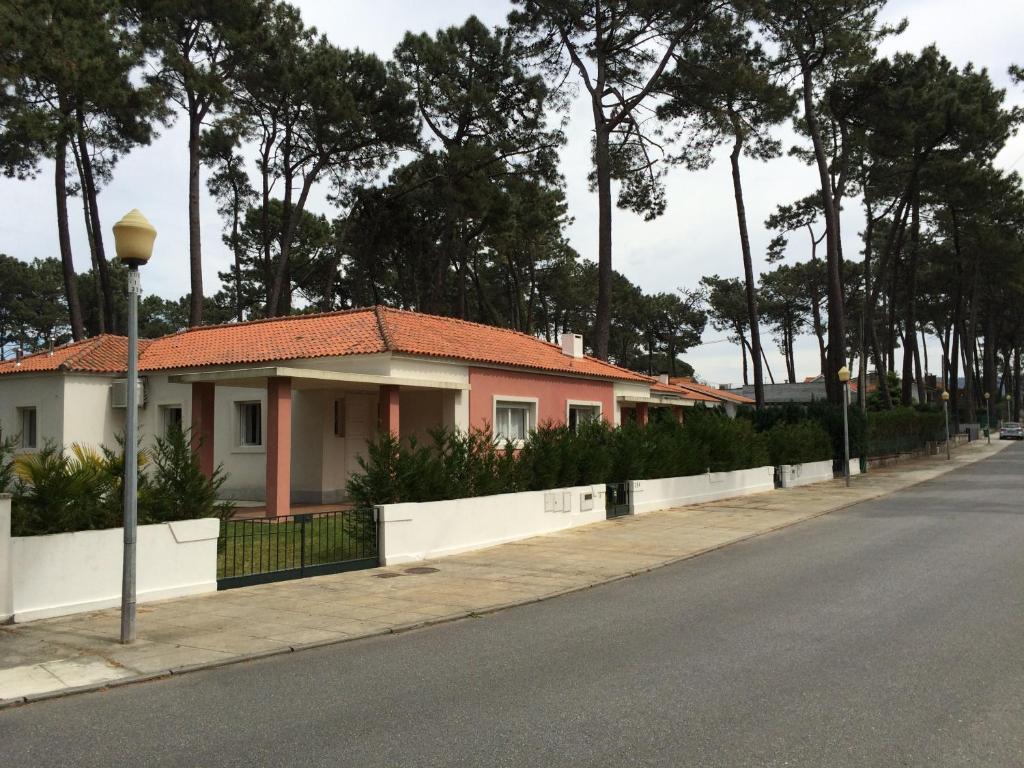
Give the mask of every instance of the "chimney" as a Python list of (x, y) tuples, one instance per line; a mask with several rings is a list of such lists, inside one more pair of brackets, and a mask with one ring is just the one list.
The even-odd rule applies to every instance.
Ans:
[(669, 384), (669, 374), (663, 373), (658, 375), (658, 382), (665, 385)]
[(22, 359), (23, 353), (22, 349), (20, 347), (16, 349), (15, 354), (16, 364), (15, 362), (16, 367), (20, 367), (22, 363)]
[(582, 335), (573, 333), (563, 333), (560, 338), (562, 352), (566, 355), (575, 358), (581, 358), (584, 356), (583, 347), (583, 339)]

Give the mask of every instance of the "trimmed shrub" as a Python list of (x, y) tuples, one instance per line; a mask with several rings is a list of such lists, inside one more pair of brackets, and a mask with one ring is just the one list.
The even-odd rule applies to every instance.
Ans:
[(695, 407), (692, 413), (687, 413), (685, 430), (694, 442), (705, 445), (707, 452), (707, 468), (711, 471), (730, 471), (768, 465), (769, 457), (766, 441), (762, 435), (756, 432), (752, 423), (744, 419), (731, 419), (718, 412)]
[(829, 434), (817, 422), (804, 421), (797, 423), (779, 422), (765, 432), (771, 463), (776, 466), (808, 463), (833, 459), (833, 447)]
[(498, 445), (486, 431), (433, 433), (431, 443), (423, 446), (414, 440), (399, 441), (390, 435), (382, 435), (369, 444), (367, 455), (359, 460), (361, 471), (349, 479), (348, 496), (357, 506), (463, 498), (524, 490), (540, 490), (636, 479), (650, 479), (763, 466), (769, 462), (766, 439), (755, 433), (749, 421), (733, 421), (709, 411), (688, 416), (686, 426), (665, 418), (643, 426), (630, 422), (616, 429), (601, 421), (583, 425), (575, 432), (562, 425), (548, 423), (535, 428), (520, 448)]
[[(143, 524), (211, 517), (227, 519), (235, 512), (233, 503), (218, 500), (218, 492), (228, 477), (221, 466), (217, 466), (209, 479), (202, 473), (197, 455), (193, 452), (185, 432), (179, 429), (171, 429), (166, 437), (158, 438), (152, 451), (148, 452), (151, 466), (144, 483), (140, 475), (139, 522)], [(123, 452), (118, 470), (119, 477), (123, 475)], [(122, 504), (117, 504), (119, 512)]]
[(890, 410), (869, 413), (867, 433), (868, 456), (884, 456), (917, 450), (930, 441), (940, 441), (945, 439), (945, 418), (941, 410), (926, 408), (901, 407)]
[[(17, 456), (13, 462), (12, 534), (26, 536), (121, 527), (123, 520), (124, 450), (114, 451), (105, 447), (100, 451), (78, 444), (71, 445), (67, 453), (50, 442), (36, 453)], [(158, 441), (153, 451), (139, 451), (138, 499), (137, 512), (139, 525), (205, 517), (230, 517), (234, 505), (216, 500), (217, 493), (227, 477), (220, 466), (215, 470), (213, 478), (206, 478), (199, 469), (198, 459), (191, 450), (186, 435), (177, 429)]]
[(0, 493), (7, 492), (11, 490), (15, 477), (13, 459), (14, 455), (15, 441), (13, 437), (0, 438)]

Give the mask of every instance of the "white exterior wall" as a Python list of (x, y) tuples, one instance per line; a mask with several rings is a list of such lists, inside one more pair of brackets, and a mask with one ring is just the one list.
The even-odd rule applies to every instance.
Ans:
[[(10, 538), (13, 585), (13, 614), (16, 621), (26, 621), (116, 606), (120, 604), (122, 569), (123, 528)], [(138, 528), (137, 599), (141, 602), (216, 591), (218, 519), (203, 519), (142, 526)]]
[[(436, 502), (391, 504), (378, 507), (380, 534), (379, 549), (383, 565), (393, 565), (465, 552), (601, 521), (606, 518), (603, 494), (598, 494), (592, 485), (547, 491), (534, 491)], [(590, 494), (591, 510), (581, 510), (584, 494)]]
[[(77, 443), (96, 448), (104, 445), (112, 447), (117, 446), (117, 437), (124, 432), (126, 410), (122, 408), (113, 408), (111, 404), (111, 386), (116, 377), (101, 375), (67, 375), (63, 377), (64, 387), (64, 407), (62, 444), (68, 446)], [(143, 414), (144, 409), (140, 408), (138, 413)]]
[(167, 374), (145, 374), (147, 399), (146, 406), (139, 411), (140, 441), (143, 448), (152, 448), (156, 437), (162, 434), (161, 408), (165, 406), (174, 406), (182, 408), (182, 424), (187, 429), (191, 423), (191, 384), (169, 383)]
[[(20, 434), (21, 427), (18, 415), (18, 409), (24, 407), (35, 407), (37, 411), (37, 446), (42, 447), (48, 440), (58, 444), (63, 443), (64, 415), (64, 378), (59, 375), (14, 374), (0, 377), (0, 433), (4, 438)], [(97, 443), (99, 438), (89, 442)]]
[[(781, 486), (787, 488), (834, 480), (832, 459), (824, 461), (814, 462), (795, 465), (780, 465), (779, 471)], [(851, 471), (853, 468), (853, 462), (851, 462)]]
[(704, 502), (774, 490), (774, 467), (767, 466), (731, 472), (712, 472), (691, 476), (634, 481), (630, 484), (632, 514), (638, 514)]
[[(265, 499), (266, 481), (267, 397), (266, 387), (242, 387), (216, 386), (215, 391), (214, 420), (214, 464), (222, 466), (229, 477), (221, 490), (221, 495), (228, 499), (261, 501)], [(239, 427), (237, 402), (261, 402), (263, 446), (247, 447), (239, 445)]]

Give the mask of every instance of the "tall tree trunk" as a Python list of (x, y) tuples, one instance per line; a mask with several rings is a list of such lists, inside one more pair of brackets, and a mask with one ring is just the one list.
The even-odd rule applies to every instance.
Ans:
[(1020, 406), (1022, 394), (1021, 365), (1021, 348), (1019, 346), (1015, 348), (1014, 357), (1013, 380), (1013, 395), (1011, 416), (1011, 420), (1017, 420), (1020, 412), (1021, 406)]
[(55, 173), (54, 177), (59, 247), (72, 336), (75, 341), (82, 340), (85, 336), (81, 305), (79, 300), (76, 275), (73, 260), (67, 206), (66, 160), (68, 137), (63, 131), (57, 139), (55, 157)]
[(745, 338), (742, 329), (737, 328), (737, 335), (739, 336), (742, 356), (742, 367), (743, 385), (748, 387), (749, 381), (747, 354), (747, 347)]
[(595, 166), (599, 212), (598, 251), (598, 294), (596, 311), (594, 347), (596, 358), (607, 360), (610, 335), (612, 292), (612, 225), (611, 164), (608, 132), (606, 127), (601, 103), (599, 99), (593, 105), (595, 125)]
[(826, 236), (828, 343), (825, 378), (827, 396), (830, 402), (837, 405), (842, 403), (843, 391), (838, 382), (838, 373), (845, 359), (845, 324), (839, 244), (839, 233), (838, 216), (835, 208), (828, 159), (826, 155), (814, 103), (812, 71), (806, 62), (802, 62), (803, 97), (805, 122), (811, 138), (820, 181), (821, 201), (825, 220)]
[(240, 216), (241, 202), (236, 188), (232, 208), (232, 232), (231, 237), (234, 262), (234, 289), (235, 317), (238, 322), (243, 321), (242, 274), (242, 251), (239, 240)]
[(977, 320), (977, 291), (978, 271), (976, 265), (972, 265), (972, 274), (968, 299), (968, 314), (965, 325), (965, 332), (962, 347), (965, 357), (965, 398), (967, 406), (967, 418), (969, 423), (974, 423), (976, 419), (976, 396), (975, 351)]
[(86, 139), (84, 115), (79, 110), (76, 114), (76, 132), (82, 171), (83, 196), (87, 199), (91, 225), (92, 241), (98, 280), (100, 285), (103, 298), (100, 314), (103, 328), (113, 332), (115, 328), (113, 309), (114, 305), (113, 290), (106, 259), (101, 225), (98, 209), (98, 198), (89, 147)]
[[(304, 177), (298, 201), (292, 206), (290, 200), (290, 189), (286, 190), (285, 223), (281, 236), (279, 261), (276, 268), (268, 302), (267, 314), (272, 317), (290, 313), (291, 304), (290, 252), (302, 214), (304, 210), (312, 184), (319, 172), (320, 165), (316, 163)], [(285, 186), (290, 188), (290, 184)]]
[[(99, 266), (97, 261), (92, 222), (89, 207), (88, 196), (83, 193), (82, 198), (83, 217), (89, 246), (91, 262), (94, 276), (99, 275)], [(93, 279), (93, 298), (97, 312), (97, 324), (99, 333), (102, 334), (107, 332), (102, 308), (104, 304), (104, 297), (102, 287), (98, 279)], [(76, 142), (71, 142), (70, 145), (80, 179), (84, 177), (80, 155)]]
[(795, 364), (795, 356), (793, 348), (795, 333), (790, 323), (784, 331), (785, 353), (787, 369), (787, 378), (790, 383), (796, 383)]
[(202, 324), (204, 291), (203, 286), (200, 219), (200, 138), (201, 118), (190, 97), (189, 102), (188, 177), (188, 204), (190, 287), (191, 292), (188, 327), (195, 327)]
[(920, 207), (919, 203), (920, 197), (915, 181), (912, 196), (910, 246), (910, 251), (905, 282), (907, 296), (906, 301), (903, 367), (902, 373), (901, 404), (906, 407), (912, 404), (912, 395), (915, 378), (914, 373), (914, 361), (917, 355), (916, 300), (916, 288), (918, 256), (920, 241)]
[(762, 366), (763, 352), (760, 339), (759, 320), (751, 252), (742, 186), (739, 161), (743, 147), (743, 132), (734, 121), (735, 143), (730, 157), (735, 200), (745, 278), (745, 288), (752, 360), (756, 409), (763, 409), (765, 404), (764, 384)]

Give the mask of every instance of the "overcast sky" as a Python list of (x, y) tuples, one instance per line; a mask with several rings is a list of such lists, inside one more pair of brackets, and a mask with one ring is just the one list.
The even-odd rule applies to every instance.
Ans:
[[(742, 270), (727, 157), (704, 172), (674, 171), (668, 180), (668, 211), (653, 223), (623, 211), (615, 211), (613, 228), (614, 266), (648, 292), (694, 287), (702, 275), (741, 276)], [(143, 277), (144, 291), (173, 299), (188, 291), (186, 126), (181, 119), (149, 146), (138, 149), (119, 163), (112, 183), (100, 193), (99, 207), (108, 240), (111, 225), (130, 208), (139, 207), (159, 230), (154, 256)], [(1023, 63), (1024, 12), (1021, 0), (891, 0), (884, 14), (889, 21), (905, 17), (911, 22), (904, 35), (887, 43), (882, 53), (904, 50), (916, 51), (933, 42), (958, 66), (970, 61), (989, 70), (997, 85), (1008, 89), (1008, 103), (1024, 105), (1024, 88), (1011, 86), (1006, 73), (1010, 63)], [(406, 30), (429, 31), (460, 23), (472, 13), (491, 25), (503, 22), (510, 4), (496, 0), (373, 0), (300, 0), (304, 18), (341, 47), (359, 47), (387, 58)], [(0, 251), (26, 260), (58, 255), (51, 165), (44, 165), (38, 178), (31, 181), (0, 180)], [(765, 163), (746, 162), (743, 173), (756, 270), (764, 267), (763, 252), (770, 238), (762, 222), (779, 202), (790, 202), (813, 191), (816, 172), (789, 157)], [(562, 163), (572, 224), (569, 229), (570, 242), (583, 257), (597, 259), (597, 203), (587, 187), (590, 116), (582, 101), (572, 111)], [(702, 379), (714, 383), (741, 382), (739, 350), (709, 327), (702, 346), (685, 355)], [(204, 280), (207, 295), (216, 291), (218, 271), (227, 267), (231, 257), (221, 241), (221, 225), (212, 200), (206, 195), (202, 203)], [(70, 200), (74, 256), (77, 269), (89, 269), (89, 256), (78, 199)], [(858, 253), (861, 219), (856, 205), (848, 205), (843, 218), (845, 253)], [(818, 373), (816, 344), (807, 336), (797, 346), (797, 376)], [(1001, 167), (1024, 169), (1024, 136), (1017, 134), (998, 159)], [(770, 366), (780, 382), (785, 374), (782, 358), (765, 334)], [(793, 241), (790, 260), (805, 257), (802, 240)], [(322, 197), (310, 208), (331, 214)], [(938, 350), (929, 350), (933, 370)]]

